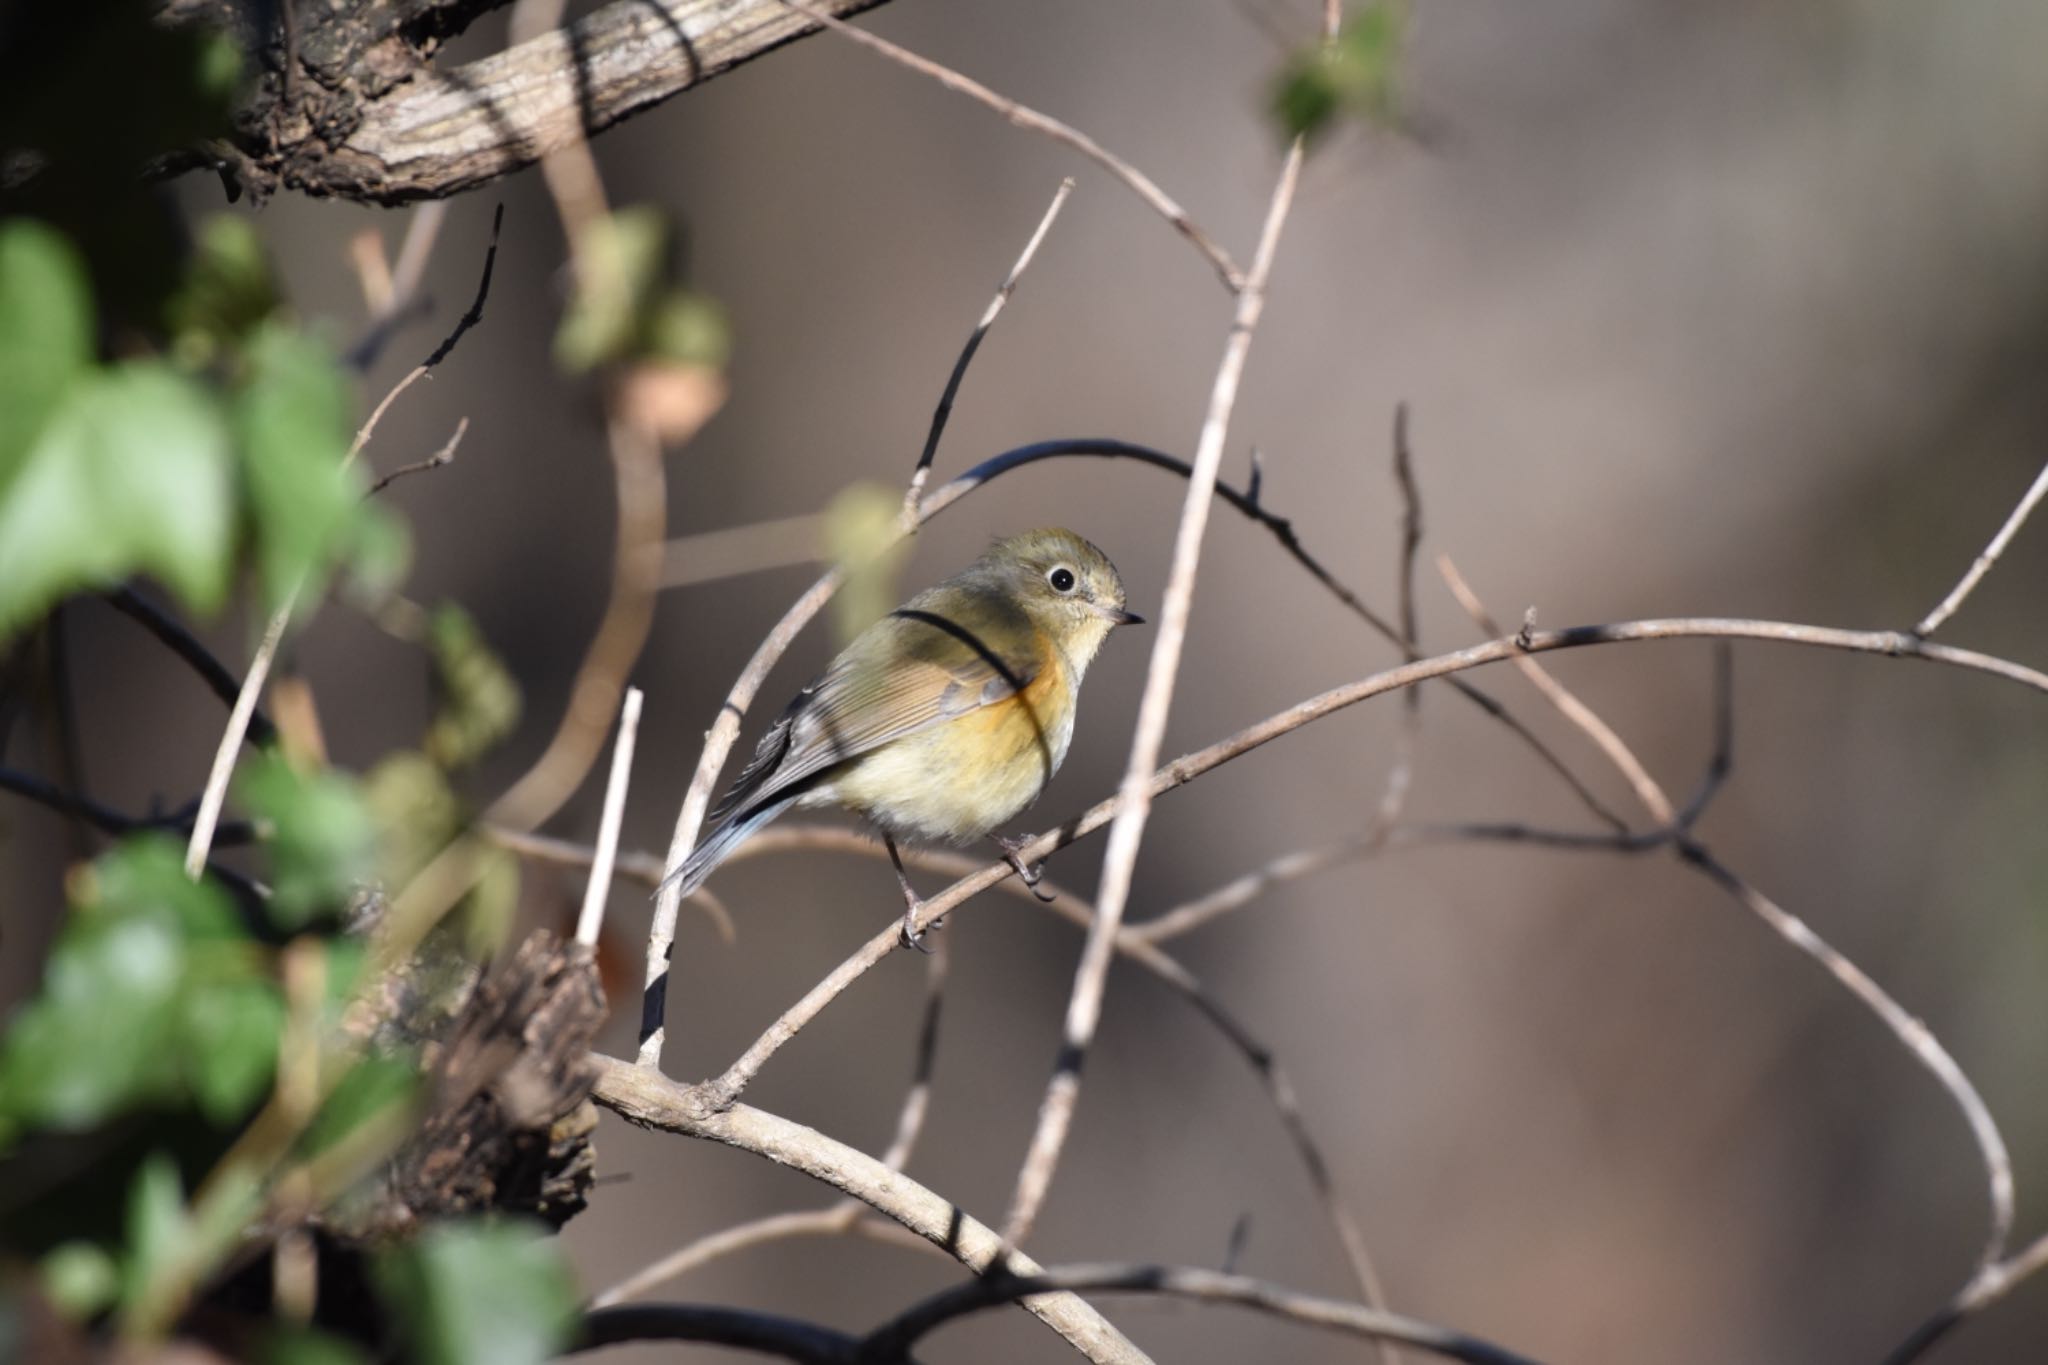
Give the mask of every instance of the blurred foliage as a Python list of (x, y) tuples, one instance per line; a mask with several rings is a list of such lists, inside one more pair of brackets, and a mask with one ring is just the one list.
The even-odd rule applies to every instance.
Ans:
[(520, 713), (521, 699), (516, 681), (488, 646), (473, 619), (456, 604), (444, 604), (433, 612), (426, 641), (435, 670), (438, 694), (436, 710), (423, 743), (424, 753), (442, 768), (453, 771), (468, 767), (511, 733)]
[[(257, 878), (185, 874), (181, 843), (159, 834), (126, 839), (75, 871), (40, 986), (0, 1031), (0, 1264), (35, 1270), (0, 1277), (0, 1354), (30, 1295), (77, 1327), (143, 1344), (159, 1341), (243, 1259), (236, 1250), (267, 1213), (337, 1208), (374, 1197), (370, 1175), (419, 1125), (423, 1098), (420, 1048), (362, 1025), (401, 988), (367, 976), (365, 941), (392, 885), (403, 885), (473, 818), (448, 781), (504, 738), (518, 718), (518, 689), (465, 614), (451, 605), (436, 612), (424, 642), (442, 694), (422, 751), (390, 753), (363, 779), (266, 749), (245, 756), (231, 791), (256, 833)], [(0, 650), (30, 635), (64, 598), (150, 575), (189, 613), (214, 614), (244, 582), (261, 614), (291, 599), (308, 615), (338, 577), (367, 596), (389, 595), (406, 563), (404, 528), (372, 500), (350, 458), (357, 393), (330, 340), (292, 316), (256, 232), (244, 217), (216, 216), (186, 236), (163, 192), (145, 183), (145, 160), (217, 132), (239, 74), (232, 50), (202, 32), (164, 30), (138, 5), (0, 10)], [(576, 1303), (555, 1250), (508, 1226), (456, 1224), (393, 1243), (377, 1267), (385, 1312), (410, 1324), (410, 1357), (425, 1361), (541, 1360), (561, 1340)], [(592, 364), (619, 346), (723, 355), (723, 319), (673, 290), (646, 307), (609, 296), (583, 308)], [(517, 864), (494, 850), (456, 920), (435, 932), (433, 963), (404, 988), (473, 981), (477, 955), (501, 944), (517, 894)], [(268, 1293), (237, 1330), (255, 1359), (318, 1365), (367, 1359), (351, 1341), (269, 1320)], [(616, 244), (626, 279), (658, 267), (661, 243), (628, 230)]]
[(31, 1128), (82, 1132), (127, 1111), (190, 1104), (222, 1127), (240, 1120), (268, 1086), (284, 1007), (264, 961), (217, 886), (184, 877), (181, 850), (161, 837), (145, 836), (124, 843), (72, 880), (73, 905), (48, 959), (42, 993), (15, 1015), (0, 1042), (0, 1143)]
[(876, 483), (856, 483), (841, 491), (824, 510), (821, 525), (824, 555), (847, 575), (845, 585), (833, 599), (834, 621), (841, 643), (845, 643), (892, 608), (899, 600), (895, 581), (911, 547), (908, 538), (898, 534), (904, 495)]
[(663, 361), (722, 370), (730, 355), (730, 327), (725, 311), (713, 300), (671, 282), (668, 224), (659, 210), (645, 205), (620, 209), (593, 223), (585, 234), (576, 263), (576, 289), (555, 337), (555, 356), (564, 369), (576, 374), (626, 359)]
[(1408, 29), (1408, 9), (1404, 0), (1378, 0), (1346, 16), (1334, 42), (1317, 44), (1298, 53), (1285, 67), (1274, 89), (1273, 108), (1288, 137), (1303, 136), (1313, 140), (1328, 132), (1339, 116), (1350, 115), (1384, 127), (1398, 122), (1399, 80)]
[(410, 1243), (393, 1249), (378, 1261), (378, 1281), (386, 1297), (397, 1305), (416, 1359), (424, 1365), (543, 1365), (566, 1342), (580, 1300), (556, 1245), (536, 1227), (510, 1221), (478, 1220), (434, 1227)]
[(271, 894), (264, 904), (273, 922), (282, 930), (298, 931), (323, 912), (331, 913), (345, 903), (352, 888), (370, 880), (376, 865), (376, 824), (354, 781), (333, 772), (300, 773), (280, 754), (262, 754), (244, 766), (238, 775), (237, 792), (242, 807), (267, 827), (267, 846), (272, 859)]
[(266, 611), (303, 586), (316, 595), (333, 567), (353, 564), (388, 580), (402, 559), (395, 522), (365, 498), (361, 474), (346, 467), (352, 396), (333, 350), (283, 317), (267, 266), (243, 226), (210, 228), (168, 315), (178, 320), (168, 360), (148, 356), (96, 364), (91, 289), (78, 250), (47, 224), (0, 221), (0, 641), (18, 631), (72, 591), (112, 586), (137, 573), (153, 574), (191, 610), (210, 614), (223, 604), (239, 552), (253, 563)]

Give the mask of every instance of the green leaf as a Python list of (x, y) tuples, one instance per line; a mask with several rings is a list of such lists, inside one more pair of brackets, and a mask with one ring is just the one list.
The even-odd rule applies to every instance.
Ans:
[(93, 319), (90, 289), (82, 258), (62, 234), (38, 222), (18, 219), (0, 222), (0, 504), (34, 438), (68, 386), (93, 358)]
[(287, 930), (299, 929), (319, 915), (339, 913), (353, 888), (375, 874), (377, 827), (354, 781), (330, 771), (301, 775), (281, 754), (263, 754), (245, 764), (237, 779), (237, 794), (243, 806), (271, 829), (265, 844), (272, 857), (272, 894), (265, 907), (275, 923)]
[(277, 994), (218, 887), (184, 877), (178, 846), (158, 836), (130, 841), (110, 852), (74, 883), (78, 902), (49, 953), (41, 992), (18, 1012), (0, 1043), (0, 1118), (19, 1126), (79, 1131), (132, 1108), (169, 1104), (190, 1093), (209, 1117), (226, 1124), (241, 1116), (261, 1091), (274, 1064)]
[(426, 1365), (541, 1365), (566, 1343), (575, 1319), (578, 1297), (557, 1244), (533, 1226), (509, 1221), (478, 1220), (440, 1224), (425, 1231), (413, 1245), (384, 1254), (375, 1264), (376, 1284), (404, 1325), (415, 1357)]
[(721, 304), (709, 296), (682, 288), (666, 292), (649, 312), (644, 325), (643, 350), (651, 357), (722, 370), (729, 360), (732, 346), (730, 318)]
[(557, 363), (578, 374), (625, 355), (641, 336), (643, 301), (651, 297), (660, 279), (666, 255), (667, 229), (663, 215), (656, 208), (642, 205), (618, 210), (590, 227), (576, 264), (576, 290), (555, 337)]
[(155, 362), (136, 362), (97, 372), (69, 385), (21, 458), (14, 477), (0, 491), (0, 639), (73, 589), (111, 585), (139, 571), (157, 575), (193, 609), (210, 613), (225, 597), (231, 563), (233, 522), (228, 439), (219, 411), (209, 395), (181, 374)]
[(898, 534), (903, 495), (874, 483), (855, 483), (838, 494), (825, 510), (822, 527), (825, 555), (846, 571), (846, 584), (834, 600), (835, 623), (842, 641), (849, 640), (890, 609), (898, 600), (895, 578), (909, 550), (909, 541)]
[(1383, 125), (1396, 122), (1400, 67), (1406, 36), (1406, 5), (1400, 0), (1377, 0), (1346, 18), (1334, 43), (1316, 45), (1296, 56), (1282, 73), (1274, 94), (1274, 108), (1287, 135), (1314, 138), (1326, 133), (1337, 115), (1349, 113)]
[(268, 981), (226, 982), (189, 992), (182, 1013), (182, 1042), (192, 1094), (205, 1116), (224, 1128), (246, 1115), (267, 1091), (275, 1071), (285, 1011), (280, 992)]
[(74, 1319), (84, 1319), (99, 1313), (113, 1303), (120, 1290), (120, 1270), (115, 1258), (104, 1248), (89, 1241), (71, 1241), (58, 1246), (43, 1257), (39, 1265), (41, 1285), (44, 1294), (62, 1315)]
[(201, 227), (185, 276), (166, 310), (178, 355), (193, 367), (209, 364), (221, 350), (234, 347), (277, 311), (280, 301), (271, 266), (252, 222), (246, 217), (224, 214), (213, 216)]
[(127, 1246), (121, 1295), (123, 1311), (133, 1312), (149, 1289), (165, 1275), (168, 1267), (185, 1256), (193, 1239), (176, 1164), (170, 1156), (158, 1151), (144, 1161), (130, 1190), (127, 1221)]
[(274, 323), (259, 327), (245, 348), (249, 371), (231, 406), (252, 516), (256, 566), (268, 608), (274, 609), (303, 583), (310, 594), (319, 594), (321, 572), (352, 547), (357, 517), (366, 515), (361, 476), (343, 465), (351, 439), (349, 389), (339, 363), (328, 348), (307, 335)]
[(446, 770), (469, 766), (504, 739), (517, 723), (522, 703), (517, 683), (466, 612), (454, 604), (443, 604), (433, 615), (428, 643), (440, 692), (439, 704), (423, 743), (426, 755)]
[(292, 1326), (278, 1326), (267, 1332), (254, 1357), (263, 1365), (368, 1365), (369, 1356), (353, 1342), (315, 1329)]

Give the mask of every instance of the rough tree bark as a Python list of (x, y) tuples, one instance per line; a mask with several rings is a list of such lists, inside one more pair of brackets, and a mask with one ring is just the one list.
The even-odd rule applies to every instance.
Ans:
[[(519, 169), (579, 137), (593, 134), (818, 27), (776, 0), (615, 0), (574, 23), (452, 70), (437, 69), (432, 60), (443, 43), (507, 0), (170, 0), (164, 15), (174, 22), (210, 22), (234, 36), (260, 75), (238, 113), (233, 143), (220, 149), (225, 173), (258, 197), (282, 189), (388, 204), (453, 195)], [(831, 0), (824, 6), (842, 17), (873, 7), (885, 0)]]

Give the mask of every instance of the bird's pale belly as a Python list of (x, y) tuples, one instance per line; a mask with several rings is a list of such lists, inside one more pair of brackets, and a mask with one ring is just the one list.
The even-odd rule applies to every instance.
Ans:
[[(924, 731), (894, 741), (855, 760), (819, 797), (854, 809), (893, 836), (919, 840), (967, 842), (999, 829), (1034, 801), (1064, 759), (1073, 733), (1072, 689), (1052, 685), (1060, 670), (1054, 665), (1010, 699), (971, 712)], [(1068, 703), (1054, 705), (1055, 691)]]

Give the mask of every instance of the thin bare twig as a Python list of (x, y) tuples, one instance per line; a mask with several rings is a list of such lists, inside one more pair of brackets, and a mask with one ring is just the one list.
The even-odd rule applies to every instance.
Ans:
[[(196, 879), (204, 867), (237, 756), (295, 606), (299, 590), (295, 587), (270, 619), (231, 710), (228, 726), (216, 751), (187, 850), (185, 868), (188, 876)], [(342, 463), (344, 468), (352, 464), (371, 437), (380, 419), (403, 391), (447, 357), (464, 334), (481, 319), (492, 276), (503, 210), (501, 204), (494, 215), (491, 236), (476, 296), (469, 308), (438, 347), (385, 395), (357, 433)]]
[(188, 841), (184, 869), (187, 876), (196, 881), (204, 870), (239, 752), (291, 614), (296, 592), (271, 617), (230, 713), (228, 724), (218, 745)]
[(820, 514), (809, 513), (671, 538), (665, 545), (661, 587), (666, 590), (782, 567), (813, 564), (822, 557), (820, 548), (823, 523)]
[[(903, 1242), (929, 1250), (931, 1245), (893, 1223), (876, 1223), (862, 1216), (864, 1205), (849, 1198), (824, 1209), (766, 1217), (709, 1234), (683, 1246), (638, 1271), (599, 1295), (594, 1301), (596, 1308), (631, 1299), (720, 1257), (774, 1241), (800, 1236), (867, 1235), (877, 1240)], [(891, 1171), (905, 1170), (928, 1114), (931, 1082), (950, 951), (948, 941), (941, 936), (926, 959), (926, 999), (920, 1025), (912, 1079), (900, 1111), (896, 1134), (881, 1161)]]
[[(1669, 831), (1677, 855), (1737, 899), (1777, 935), (1814, 960), (1873, 1013), (1915, 1060), (1947, 1091), (1973, 1135), (1988, 1179), (1989, 1229), (1977, 1266), (1980, 1277), (1996, 1273), (2007, 1246), (2014, 1218), (2015, 1189), (2009, 1152), (1996, 1122), (1970, 1078), (1925, 1024), (1907, 1011), (1854, 962), (1729, 867), (1690, 834), (1691, 823), (1728, 771), (1732, 741), (1732, 696), (1725, 644), (1717, 666), (1716, 755), (1698, 795), (1682, 817), (1625, 742), (1596, 714), (1560, 684), (1535, 659), (1519, 658), (1517, 664), (1563, 714), (1590, 735), (1638, 792), (1638, 796)], [(1484, 608), (1445, 557), (1440, 562), (1448, 582), (1483, 628), (1493, 628)]]
[(963, 346), (937, 405), (925, 443), (905, 491), (902, 515), (906, 524), (915, 524), (918, 506), (961, 383), (981, 343), (1008, 302), (1075, 186), (1073, 178), (1063, 178), (1042, 218)]
[[(1004, 1250), (995, 1231), (965, 1214), (959, 1206), (877, 1160), (808, 1127), (740, 1103), (724, 1108), (706, 1107), (699, 1088), (682, 1086), (646, 1067), (611, 1058), (592, 1057), (599, 1071), (592, 1097), (624, 1118), (643, 1126), (705, 1139), (751, 1152), (840, 1189), (922, 1236), (973, 1270), (986, 1270)], [(1023, 1305), (1097, 1365), (1136, 1365), (1149, 1359), (1093, 1308), (1074, 1294), (1055, 1293), (1035, 1297)], [(1035, 1273), (1038, 1266), (1014, 1252), (1004, 1262), (1022, 1273)]]
[[(1584, 732), (1624, 777), (1640, 802), (1659, 825), (1671, 825), (1677, 813), (1665, 792), (1625, 743), (1602, 718), (1533, 659), (1520, 658), (1515, 661), (1517, 669), (1571, 723)], [(1483, 632), (1496, 636), (1504, 633), (1446, 553), (1437, 557), (1438, 568), (1449, 589)]]
[(1534, 1365), (1532, 1359), (1467, 1334), (1359, 1304), (1307, 1295), (1257, 1279), (1199, 1268), (1123, 1263), (1065, 1265), (1034, 1274), (991, 1273), (926, 1298), (873, 1332), (863, 1341), (859, 1360), (878, 1363), (900, 1361), (922, 1336), (953, 1319), (1050, 1291), (1147, 1293), (1243, 1306), (1289, 1320), (1381, 1341), (1391, 1341), (1473, 1365)]
[(945, 1254), (926, 1240), (898, 1224), (878, 1219), (856, 1200), (844, 1200), (825, 1208), (771, 1215), (725, 1228), (698, 1238), (609, 1287), (592, 1300), (592, 1309), (603, 1309), (633, 1300), (659, 1285), (675, 1280), (712, 1262), (760, 1246), (803, 1237), (863, 1236), (875, 1241)]
[(887, 58), (985, 106), (1015, 126), (1043, 134), (1080, 152), (1112, 175), (1176, 228), (1215, 269), (1225, 286), (1235, 293), (1244, 287), (1245, 276), (1226, 251), (1148, 176), (1079, 130), (1002, 95), (960, 73), (848, 23), (802, 0), (781, 0), (785, 5), (816, 23), (832, 29)]
[(496, 207), (478, 288), (470, 306), (438, 346), (418, 365), (401, 378), (378, 403), (357, 433), (347, 454), (351, 462), (367, 444), (385, 413), (410, 386), (445, 360), (466, 333), (481, 320), (491, 284), (504, 210), (502, 202)]
[(425, 459), (397, 467), (374, 482), (368, 492), (368, 496), (375, 496), (401, 478), (438, 469), (452, 462), (456, 451), (467, 430), (469, 419), (464, 415), (446, 443)]
[(1955, 613), (1997, 561), (2044, 495), (2048, 495), (2048, 464), (2041, 471), (1990, 542), (1951, 591), (1914, 629), (1914, 633), (1923, 637), (1931, 635)]
[(579, 915), (575, 938), (582, 945), (594, 947), (599, 939), (614, 864), (644, 693), (637, 687), (626, 688), (592, 869)]
[(2048, 1266), (2048, 1236), (2042, 1236), (2011, 1257), (1980, 1268), (1965, 1287), (1944, 1306), (1916, 1327), (1899, 1346), (1886, 1356), (1882, 1365), (1911, 1365), (1966, 1318), (1998, 1301), (2024, 1280)]
[(1053, 1178), (1078, 1099), (1081, 1060), (1093, 1040), (1117, 932), (1127, 906), (1136, 860), (1150, 810), (1150, 781), (1161, 748), (1175, 690), (1208, 516), (1238, 389), (1265, 301), (1268, 283), (1305, 152), (1299, 138), (1285, 156), (1250, 270), (1244, 279), (1198, 441), (1120, 795), (1119, 809), (1108, 836), (1097, 900), (1097, 915), (1084, 943), (1068, 1005), (1061, 1046), (1015, 1186), (1005, 1224), (1005, 1241), (1014, 1246), (1027, 1240)]
[[(109, 604), (138, 622), (189, 666), (215, 695), (232, 707), (240, 692), (240, 683), (220, 660), (177, 620), (129, 587), (122, 587), (105, 595)], [(276, 733), (271, 721), (258, 709), (252, 713), (246, 732), (246, 741), (260, 745), (268, 744)]]

